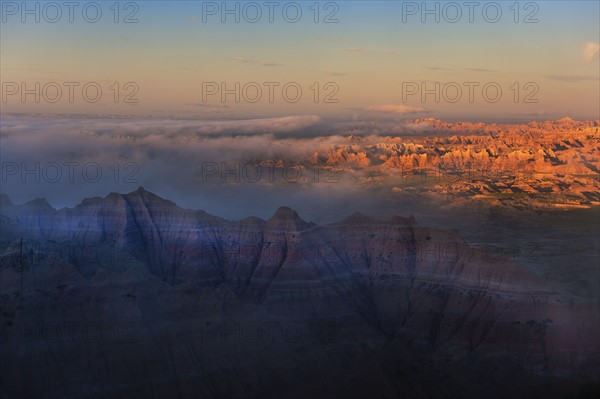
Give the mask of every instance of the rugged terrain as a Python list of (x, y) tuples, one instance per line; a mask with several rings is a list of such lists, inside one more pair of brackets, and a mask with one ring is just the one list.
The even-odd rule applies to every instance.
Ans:
[[(536, 122), (520, 125), (503, 125), (476, 123), (448, 123), (433, 119), (419, 119), (407, 123), (406, 134), (395, 137), (371, 137), (347, 136), (347, 142), (313, 153), (310, 163), (326, 166), (339, 173), (350, 173), (354, 182), (369, 187), (384, 187), (396, 192), (447, 198), (453, 203), (482, 202), (486, 205), (506, 205), (521, 209), (576, 208), (600, 204), (600, 137), (598, 121), (574, 121), (568, 117), (557, 121)], [(414, 137), (417, 133), (425, 137)]]
[(184, 209), (141, 188), (134, 192), (87, 199), (74, 208), (53, 209), (44, 199), (14, 206), (6, 196), (1, 198), (0, 324), (3, 350), (0, 358), (1, 382), (5, 396), (104, 397), (271, 397), (312, 395), (346, 397), (532, 397), (569, 397), (593, 388), (598, 383), (599, 361), (597, 302), (561, 292), (516, 262), (469, 245), (457, 231), (427, 228), (410, 216), (383, 221), (356, 213), (337, 223), (322, 225), (304, 221), (292, 209), (281, 207), (268, 221), (252, 217), (232, 222), (200, 211)]

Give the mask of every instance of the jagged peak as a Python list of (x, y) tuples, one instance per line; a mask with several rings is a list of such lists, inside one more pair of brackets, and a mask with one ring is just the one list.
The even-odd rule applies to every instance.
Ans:
[(282, 229), (282, 228), (299, 230), (304, 229), (310, 227), (310, 224), (305, 221), (301, 219), (297, 212), (286, 206), (282, 206), (277, 209), (271, 218), (267, 221), (267, 225), (278, 229)]
[(75, 208), (83, 207), (106, 206), (110, 206), (114, 205), (114, 202), (129, 198), (136, 197), (141, 198), (144, 203), (162, 207), (176, 207), (176, 204), (169, 200), (167, 200), (151, 192), (146, 190), (142, 186), (137, 189), (127, 194), (122, 194), (115, 192), (111, 192), (107, 195), (105, 197), (95, 196), (84, 198), (80, 203), (75, 206)]
[(558, 120), (558, 122), (574, 122), (574, 119), (571, 118), (567, 116), (564, 117)]
[(23, 206), (28, 207), (33, 207), (51, 210), (55, 210), (55, 208), (51, 206), (45, 198), (36, 198), (34, 199), (29, 201), (24, 204)]
[(120, 197), (122, 195), (116, 192), (111, 192), (104, 198), (107, 199), (116, 199)]
[(158, 205), (164, 207), (176, 207), (177, 205), (173, 202), (151, 192), (145, 189), (144, 187), (140, 186), (135, 190), (125, 195), (125, 197), (133, 197), (138, 196), (146, 203), (152, 205)]
[(299, 215), (292, 209), (286, 206), (280, 206), (275, 212), (271, 218), (272, 219), (296, 219), (296, 218), (300, 219)]
[(418, 118), (411, 120), (410, 120), (407, 122), (409, 125), (414, 124), (427, 123), (434, 124), (438, 124), (443, 122), (441, 120), (436, 118), (429, 117), (427, 118)]

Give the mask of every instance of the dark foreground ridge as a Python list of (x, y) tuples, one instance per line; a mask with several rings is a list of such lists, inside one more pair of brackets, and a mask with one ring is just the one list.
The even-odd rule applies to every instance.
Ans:
[(268, 221), (253, 217), (233, 222), (199, 211), (186, 209), (141, 188), (133, 192), (86, 199), (74, 208), (55, 210), (43, 199), (16, 206), (5, 195), (0, 198), (1, 259), (0, 276), (1, 335), (0, 384), (6, 397), (122, 397), (133, 398), (192, 397), (431, 397), (571, 397), (597, 388), (599, 370), (597, 304), (550, 290), (542, 279), (516, 263), (467, 244), (456, 231), (420, 227), (413, 217), (396, 217), (384, 222), (356, 212), (340, 222), (322, 226), (304, 220), (292, 208), (280, 207)]

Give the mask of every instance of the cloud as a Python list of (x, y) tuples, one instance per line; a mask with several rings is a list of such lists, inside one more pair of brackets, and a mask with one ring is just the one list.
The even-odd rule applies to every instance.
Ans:
[(597, 43), (587, 41), (582, 47), (582, 51), (581, 56), (582, 62), (583, 62), (587, 64), (591, 63), (593, 60), (597, 59), (600, 51), (600, 45)]
[[(63, 176), (55, 181), (43, 178), (37, 180), (30, 174), (24, 182), (19, 173), (8, 176), (0, 189), (18, 203), (39, 197), (47, 198), (55, 207), (72, 206), (85, 197), (103, 196), (110, 192), (129, 192), (141, 185), (188, 207), (210, 210), (223, 208), (220, 214), (225, 215), (236, 209), (244, 209), (244, 204), (255, 204), (257, 209), (266, 202), (273, 202), (271, 211), (279, 206), (296, 204), (288, 200), (301, 196), (305, 204), (315, 204), (319, 201), (307, 202), (312, 193), (322, 199), (322, 193), (314, 191), (340, 189), (338, 201), (348, 194), (340, 183), (335, 186), (313, 185), (310, 193), (304, 186), (292, 187), (287, 183), (272, 189), (267, 170), (263, 169), (264, 177), (257, 183), (246, 184), (245, 189), (234, 184), (222, 184), (218, 175), (207, 182), (202, 181), (203, 166), (208, 162), (220, 167), (224, 161), (228, 168), (248, 162), (284, 159), (290, 162), (310, 162), (312, 155), (345, 140), (337, 136), (313, 138), (306, 138), (305, 131), (324, 131), (316, 124), (320, 122), (319, 116), (309, 115), (262, 119), (213, 121), (140, 118), (120, 119), (85, 117), (56, 117), (17, 115), (2, 115), (2, 144), (0, 151), (2, 161), (15, 165), (20, 169), (24, 165), (31, 169), (38, 165), (39, 171), (55, 177), (57, 167)], [(83, 174), (84, 168), (91, 165), (89, 175), (95, 178), (98, 169), (103, 173), (93, 182)], [(75, 165), (69, 170), (66, 164)], [(304, 176), (314, 176), (306, 171)], [(229, 176), (229, 183), (236, 178)], [(356, 189), (352, 183), (348, 189)]]
[(290, 116), (273, 118), (206, 121), (202, 120), (182, 121), (138, 121), (128, 124), (119, 124), (120, 130), (138, 132), (155, 131), (168, 136), (175, 136), (188, 135), (192, 136), (207, 135), (229, 135), (233, 136), (242, 135), (275, 134), (288, 133), (312, 127), (321, 121), (317, 115), (302, 115), (300, 116)]
[(384, 54), (389, 55), (399, 55), (400, 53), (399, 51), (393, 50), (386, 50), (384, 53)]
[(371, 106), (366, 109), (370, 111), (389, 113), (400, 114), (409, 114), (425, 112), (427, 111), (424, 108), (420, 107), (393, 104), (381, 105)]
[(549, 79), (563, 82), (574, 83), (590, 81), (596, 81), (600, 80), (598, 76), (573, 75), (572, 75), (550, 75), (545, 77)]
[(434, 125), (433, 124), (434, 120), (422, 120), (418, 121), (409, 121), (403, 124), (403, 128), (409, 129), (416, 132), (424, 132), (428, 131), (432, 129)]
[(428, 67), (427, 69), (434, 71), (451, 71), (454, 69), (449, 68), (437, 67)]
[[(0, 187), (16, 203), (43, 197), (56, 207), (76, 205), (84, 197), (103, 196), (110, 192), (130, 192), (141, 186), (190, 209), (202, 209), (210, 213), (235, 219), (251, 215), (269, 217), (278, 206), (286, 205), (320, 223), (332, 222), (356, 210), (370, 209), (383, 212), (426, 213), (421, 200), (390, 198), (386, 192), (357, 184), (356, 174), (335, 174), (336, 183), (327, 182), (329, 175), (322, 169), (314, 169), (314, 155), (353, 145), (355, 139), (347, 135), (361, 135), (361, 142), (375, 144), (387, 141), (398, 143), (398, 134), (434, 134), (435, 119), (406, 121), (365, 113), (372, 118), (352, 120), (346, 117), (324, 122), (315, 114), (262, 119), (213, 121), (130, 117), (100, 118), (86, 115), (56, 116), (2, 115), (0, 155), (3, 163), (11, 163), (20, 170), (37, 168), (42, 178), (36, 182), (35, 173), (24, 176), (20, 172), (9, 175)], [(306, 181), (292, 184), (282, 176), (281, 170), (273, 170), (265, 165), (259, 181), (247, 181), (254, 176), (253, 164), (283, 159), (284, 165), (306, 165), (301, 178)], [(204, 179), (207, 164), (221, 172)], [(63, 172), (57, 181), (52, 181), (57, 167)], [(236, 183), (236, 166), (242, 182)], [(99, 168), (102, 173), (95, 181), (95, 171)], [(251, 166), (248, 170), (242, 169), (247, 163)], [(293, 177), (295, 168), (288, 170)], [(222, 181), (225, 169), (226, 184)], [(316, 160), (323, 167), (323, 159)]]
[(252, 64), (264, 66), (269, 67), (281, 67), (286, 65), (278, 62), (272, 61), (262, 61), (258, 60), (248, 59), (242, 57), (238, 57), (231, 60), (233, 61), (246, 64)]
[[(270, 118), (205, 120), (199, 119), (169, 119), (147, 118), (102, 118), (78, 116), (76, 117), (60, 116), (48, 118), (44, 117), (2, 116), (2, 137), (16, 136), (28, 130), (28, 138), (38, 136), (33, 143), (42, 138), (46, 140), (45, 131), (51, 132), (62, 137), (78, 137), (82, 130), (93, 132), (95, 136), (110, 139), (120, 135), (134, 136), (141, 141), (153, 136), (160, 136), (166, 140), (177, 139), (223, 136), (235, 137), (245, 135), (283, 135), (312, 128), (322, 121), (318, 115), (299, 115)], [(222, 108), (208, 104), (187, 103), (188, 106), (195, 106), (205, 109)], [(50, 140), (48, 144), (54, 146), (54, 141)], [(78, 148), (74, 143), (73, 148)]]
[(353, 47), (351, 48), (345, 48), (346, 51), (351, 52), (357, 53), (365, 51), (363, 48)]

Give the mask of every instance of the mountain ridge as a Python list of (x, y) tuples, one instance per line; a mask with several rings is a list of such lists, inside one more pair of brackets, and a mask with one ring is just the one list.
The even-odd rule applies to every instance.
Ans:
[[(127, 194), (113, 194), (83, 202), (76, 207), (50, 211), (43, 201), (25, 206), (2, 206), (0, 221), (0, 324), (6, 337), (18, 336), (16, 329), (50, 322), (68, 325), (84, 320), (104, 327), (135, 322), (138, 344), (125, 351), (117, 345), (91, 359), (87, 348), (60, 341), (64, 350), (55, 372), (75, 373), (90, 362), (100, 371), (110, 365), (112, 378), (130, 374), (131, 364), (142, 356), (149, 367), (134, 380), (163, 379), (165, 353), (179, 353), (180, 369), (228, 376), (226, 380), (212, 383), (225, 393), (231, 390), (263, 392), (263, 385), (252, 376), (240, 376), (237, 368), (231, 369), (231, 360), (258, 369), (279, 359), (303, 358), (306, 348), (314, 348), (318, 358), (310, 356), (298, 364), (305, 373), (323, 363), (325, 376), (333, 382), (346, 353), (356, 353), (366, 369), (382, 367), (392, 376), (396, 369), (381, 363), (364, 346), (376, 346), (382, 354), (392, 350), (398, 359), (424, 357), (430, 361), (439, 360), (441, 373), (463, 366), (466, 359), (476, 357), (486, 361), (502, 360), (517, 365), (520, 372), (584, 382), (597, 378), (598, 326), (593, 316), (596, 303), (562, 293), (513, 260), (467, 244), (458, 232), (419, 226), (413, 217), (380, 221), (357, 212), (337, 223), (322, 225), (304, 222), (295, 211), (280, 206), (267, 221), (251, 217), (233, 222), (198, 211), (182, 209), (171, 202), (139, 189)], [(8, 381), (20, 381), (22, 368), (46, 372), (32, 385), (11, 386), (11, 392), (24, 386), (37, 396), (56, 378), (36, 359), (17, 368), (5, 365), (23, 364), (22, 349), (39, 354), (45, 340), (35, 337), (20, 345), (3, 345), (1, 371)], [(243, 328), (276, 325), (305, 333), (302, 338), (278, 344), (239, 338)], [(322, 350), (322, 338), (305, 332), (323, 324), (337, 327), (328, 348)], [(226, 341), (227, 335), (205, 329), (226, 322), (224, 329), (238, 341)], [(193, 392), (206, 388), (204, 379), (191, 381)], [(283, 380), (294, 380), (298, 373), (281, 370)], [(199, 364), (193, 359), (217, 359)], [(192, 345), (203, 345), (199, 355)]]

